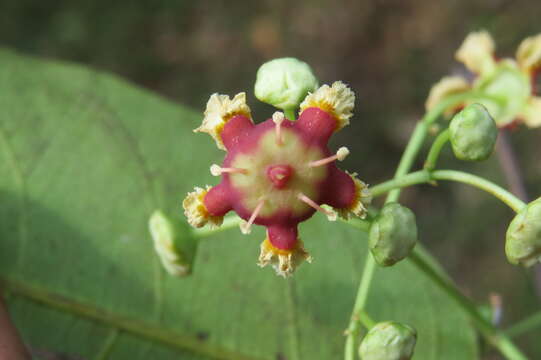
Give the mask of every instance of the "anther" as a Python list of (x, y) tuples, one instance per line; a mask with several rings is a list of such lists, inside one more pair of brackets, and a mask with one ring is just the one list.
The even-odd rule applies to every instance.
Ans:
[(302, 193), (297, 194), (298, 199), (302, 201), (316, 210), (326, 215), (329, 221), (336, 221), (337, 217), (337, 213), (331, 210), (324, 209), (315, 202), (308, 197)]
[(342, 161), (349, 155), (349, 151), (346, 147), (342, 147), (340, 148), (339, 148), (336, 154), (323, 159), (318, 160), (310, 162), (308, 165), (310, 167), (316, 167), (321, 166), (327, 164), (336, 160), (341, 161)]
[(283, 143), (283, 139), (281, 131), (281, 127), (283, 120), (284, 122), (285, 117), (283, 112), (276, 112), (272, 115), (272, 119), (275, 124), (276, 140), (277, 145), (282, 145)]
[(240, 229), (243, 234), (249, 234), (251, 231), (251, 226), (257, 217), (261, 210), (265, 202), (264, 198), (263, 200), (260, 200), (253, 212), (251, 216), (247, 222), (242, 222), (240, 225)]
[(239, 168), (223, 168), (216, 164), (214, 164), (210, 167), (210, 171), (213, 176), (219, 176), (223, 174), (224, 173), (240, 173), (245, 174), (247, 173), (247, 169)]

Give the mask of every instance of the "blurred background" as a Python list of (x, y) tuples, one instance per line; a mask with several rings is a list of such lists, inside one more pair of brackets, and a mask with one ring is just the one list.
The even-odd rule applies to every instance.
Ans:
[[(170, 99), (202, 111), (210, 94), (216, 92), (232, 95), (245, 90), (256, 119), (262, 120), (271, 115), (273, 109), (259, 102), (252, 96), (256, 70), (261, 63), (276, 57), (295, 56), (309, 63), (322, 83), (343, 80), (353, 88), (357, 95), (356, 114), (349, 129), (335, 136), (333, 146), (347, 145), (353, 153), (344, 166), (357, 172), (372, 185), (391, 177), (415, 123), (423, 114), (425, 100), (431, 86), (444, 75), (465, 73), (463, 66), (453, 60), (453, 54), (469, 31), (488, 29), (496, 39), (498, 57), (512, 56), (523, 37), (541, 33), (541, 2), (500, 0), (410, 1), (325, 1), (321, 0), (201, 1), (163, 0), (157, 1), (5, 0), (0, 3), (0, 45), (16, 49), (29, 55), (79, 63), (117, 74)], [(507, 264), (503, 249), (505, 230), (512, 214), (505, 206), (483, 193), (461, 185), (443, 183), (436, 187), (422, 186), (407, 190), (402, 200), (417, 213), (422, 242), (431, 249), (463, 291), (480, 303), (489, 303), (490, 294), (500, 294), (504, 313), (503, 326), (539, 309), (541, 290), (541, 270), (526, 271)], [(528, 196), (532, 199), (541, 195), (541, 131), (520, 127), (509, 133), (510, 143), (517, 156), (517, 165)], [(440, 163), (441, 167), (466, 169), (506, 185), (497, 155), (482, 164), (466, 164), (455, 161), (447, 148)], [(541, 358), (538, 332), (521, 338), (518, 342)], [(486, 359), (498, 359), (494, 353)]]

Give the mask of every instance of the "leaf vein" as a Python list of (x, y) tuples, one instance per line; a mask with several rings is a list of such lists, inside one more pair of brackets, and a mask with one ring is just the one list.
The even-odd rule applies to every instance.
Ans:
[(92, 305), (82, 303), (37, 286), (0, 276), (0, 285), (14, 294), (45, 305), (51, 308), (89, 319), (147, 340), (181, 350), (186, 350), (218, 360), (263, 360), (262, 358), (258, 358), (225, 348), (219, 345), (210, 344), (200, 340), (195, 336), (179, 333), (148, 322), (119, 315)]
[(19, 210), (20, 216), (18, 224), (19, 230), (19, 242), (17, 264), (17, 268), (20, 269), (23, 264), (23, 256), (28, 237), (28, 221), (27, 198), (26, 184), (24, 179), (22, 170), (19, 165), (19, 161), (16, 156), (12, 146), (4, 129), (0, 125), (0, 141), (3, 146), (4, 152), (8, 160), (9, 166), (11, 167), (15, 181), (19, 189), (20, 196), (19, 199)]

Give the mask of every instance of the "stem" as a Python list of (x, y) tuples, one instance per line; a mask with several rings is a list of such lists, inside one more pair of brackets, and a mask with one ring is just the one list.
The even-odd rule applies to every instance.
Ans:
[(451, 130), (447, 129), (440, 133), (433, 143), (430, 149), (429, 153), (427, 157), (424, 165), (424, 169), (429, 170), (433, 170), (436, 166), (436, 164), (443, 146), (447, 143), (450, 138), (450, 131)]
[(432, 172), (432, 178), (436, 180), (447, 180), (460, 182), (474, 186), (491, 194), (512, 208), (516, 212), (518, 212), (527, 205), (526, 204), (508, 191), (497, 185), (483, 178), (464, 172), (452, 170), (439, 170)]
[(370, 317), (368, 313), (364, 311), (360, 311), (359, 314), (359, 320), (362, 325), (368, 330), (369, 330), (374, 326), (376, 325), (376, 322)]
[(365, 264), (357, 294), (348, 329), (346, 330), (347, 336), (345, 348), (345, 360), (355, 360), (356, 346), (355, 339), (359, 336), (360, 328), (360, 320), (361, 316), (364, 312), (364, 308), (366, 303), (370, 286), (375, 268), (375, 262), (370, 252), (367, 252)]
[[(461, 293), (447, 277), (431, 263), (422, 249), (416, 246), (413, 250), (408, 259), (422, 272), (427, 276), (459, 306), (469, 315), (480, 332), (486, 339), (491, 344), (495, 347), (509, 360), (527, 360), (527, 358), (513, 343), (510, 339), (510, 336), (516, 335), (535, 327), (541, 325), (541, 312), (538, 313), (520, 323), (506, 332), (502, 332), (497, 329), (478, 312), (476, 304)], [(362, 309), (366, 302), (369, 287), (372, 276), (373, 268), (368, 261), (374, 261), (372, 257), (368, 253), (367, 260), (359, 288), (350, 325), (347, 331), (348, 337), (346, 343), (346, 347), (345, 360), (354, 360), (355, 346), (354, 340), (360, 331), (359, 326), (359, 320), (368, 328), (372, 327), (374, 323), (366, 314)], [(354, 223), (347, 222), (352, 226), (357, 227)]]
[(370, 187), (370, 191), (373, 198), (379, 197), (380, 196), (395, 189), (399, 189), (410, 186), (418, 184), (428, 183), (433, 181), (431, 177), (431, 173), (425, 170), (421, 170), (419, 171), (413, 172), (403, 176), (389, 180), (374, 186)]
[(284, 112), (285, 117), (289, 120), (294, 121), (296, 120), (295, 110), (293, 109), (285, 109)]
[[(527, 359), (513, 343), (507, 335), (498, 330), (478, 312), (476, 306), (473, 302), (458, 291), (451, 281), (438, 271), (433, 266), (418, 249), (414, 249), (409, 259), (418, 269), (426, 274), (432, 281), (461, 307), (471, 318), (482, 335), (508, 359), (513, 360), (522, 360)], [(463, 172), (451, 170), (441, 170), (433, 171), (421, 170), (380, 184), (372, 188), (372, 195), (376, 197), (387, 192), (416, 184), (425, 183), (435, 180), (448, 180), (466, 183), (488, 192), (504, 202), (517, 212), (526, 205), (520, 200), (506, 190), (483, 178)], [(541, 325), (541, 312), (533, 317), (526, 320), (516, 328), (511, 328), (509, 336), (514, 333), (516, 334), (527, 330), (535, 326)]]
[(516, 212), (519, 212), (526, 204), (508, 191), (501, 187), (485, 179), (475, 175), (459, 171), (451, 170), (437, 170), (430, 172), (426, 170), (416, 171), (402, 177), (390, 180), (377, 185), (371, 188), (371, 193), (374, 198), (387, 192), (417, 184), (428, 183), (434, 180), (446, 180), (464, 183), (474, 186), (491, 194), (506, 204)]
[[(410, 170), (416, 157), (422, 146), (427, 135), (430, 125), (447, 109), (463, 102), (473, 95), (473, 91), (451, 96), (439, 103), (427, 113), (416, 126), (403, 154), (400, 161), (394, 176), (395, 179), (406, 175)], [(354, 359), (355, 353), (355, 339), (358, 335), (358, 314), (363, 311), (370, 283), (373, 276), (376, 264), (370, 253), (368, 251), (364, 270), (348, 329), (352, 329), (355, 331), (348, 331), (347, 336), (345, 350), (345, 359), (350, 360)], [(390, 190), (385, 203), (397, 201), (400, 195), (400, 188)], [(358, 299), (363, 295), (365, 298)]]
[[(438, 104), (428, 112), (425, 115), (417, 125), (402, 157), (394, 177), (399, 177), (404, 175), (409, 172), (415, 159), (423, 144), (428, 132), (430, 125), (446, 110), (463, 102), (469, 98), (474, 96), (475, 92), (466, 92), (464, 93), (450, 96)], [(400, 189), (393, 189), (388, 196), (388, 201), (397, 201), (400, 194)]]
[(488, 342), (498, 349), (508, 360), (527, 360), (527, 358), (512, 342), (507, 335), (493, 327), (493, 325), (480, 314), (477, 310), (476, 304), (459, 292), (451, 282), (443, 278), (433, 269), (431, 265), (424, 261), (422, 257), (418, 256), (415, 249), (409, 257), (409, 259), (412, 263), (427, 276), (457, 304), (468, 314), (473, 321), (475, 325)]
[(201, 238), (209, 236), (231, 228), (238, 227), (241, 221), (240, 217), (236, 216), (226, 216), (224, 220), (220, 227), (209, 227), (209, 226), (192, 230), (192, 232), (197, 238)]
[(541, 311), (534, 314), (514, 325), (508, 329), (503, 332), (510, 337), (515, 337), (519, 335), (541, 326)]

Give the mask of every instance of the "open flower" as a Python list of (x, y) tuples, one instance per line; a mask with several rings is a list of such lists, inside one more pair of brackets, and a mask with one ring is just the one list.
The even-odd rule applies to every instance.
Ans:
[(354, 93), (342, 82), (334, 82), (332, 86), (324, 85), (307, 96), (302, 105), (298, 121), (288, 121), (282, 112), (275, 112), (271, 118), (259, 124), (254, 124), (243, 95), (237, 95), (232, 101), (226, 95), (213, 95), (208, 102), (205, 120), (199, 129), (212, 135), (219, 147), (227, 152), (222, 165), (211, 165), (211, 173), (222, 178), (221, 183), (206, 190), (198, 188), (184, 200), (185, 213), (191, 226), (200, 227), (208, 223), (218, 225), (225, 214), (233, 209), (242, 219), (241, 232), (248, 234), (253, 223), (267, 227), (267, 236), (261, 245), (260, 266), (272, 265), (278, 274), (285, 277), (291, 275), (299, 264), (311, 258), (298, 236), (297, 224), (311, 217), (317, 210), (323, 213), (331, 220), (335, 220), (338, 215), (346, 217), (352, 215), (364, 217), (370, 197), (366, 184), (336, 167), (335, 160), (343, 160), (350, 152), (343, 146), (333, 155), (326, 146), (332, 134), (348, 124), (353, 109)]
[(455, 94), (472, 91), (472, 97), (462, 106), (477, 102), (483, 104), (494, 118), (499, 128), (505, 127), (520, 121), (530, 127), (541, 127), (541, 98), (535, 95), (533, 85), (536, 72), (541, 66), (541, 34), (527, 38), (520, 44), (516, 53), (516, 59), (507, 58), (499, 60), (494, 57), (495, 45), (493, 39), (487, 31), (479, 31), (468, 35), (454, 57), (466, 66), (476, 76), (472, 83), (459, 76), (445, 77), (432, 88), (426, 102), (427, 111), (445, 98)]

